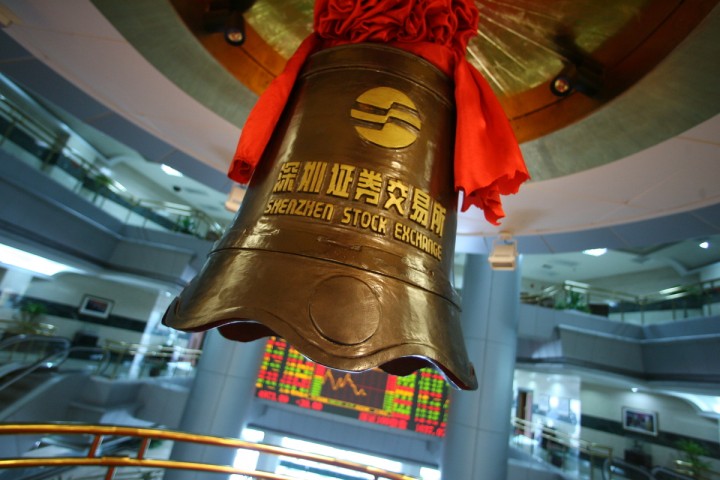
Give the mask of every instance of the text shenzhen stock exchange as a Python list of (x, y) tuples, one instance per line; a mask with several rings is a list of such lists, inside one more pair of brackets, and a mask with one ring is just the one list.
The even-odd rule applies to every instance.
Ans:
[[(447, 210), (426, 191), (403, 181), (369, 169), (346, 164), (323, 162), (306, 162), (288, 161), (282, 165), (270, 199), (264, 211), (264, 215), (284, 215), (304, 217), (370, 231), (410, 245), (438, 259), (442, 259), (442, 241)], [(341, 206), (335, 203), (338, 199), (354, 202), (357, 206)], [(315, 194), (317, 200), (296, 197), (295, 194)], [(406, 221), (392, 220), (392, 215)]]

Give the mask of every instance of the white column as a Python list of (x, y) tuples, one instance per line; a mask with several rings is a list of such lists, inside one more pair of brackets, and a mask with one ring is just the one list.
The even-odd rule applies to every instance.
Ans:
[[(179, 430), (199, 434), (234, 438), (238, 438), (247, 420), (247, 416), (254, 397), (254, 388), (266, 342), (262, 339), (248, 343), (230, 341), (221, 336), (217, 330), (210, 330), (207, 335), (203, 347), (203, 353), (198, 365), (194, 382), (180, 424)], [(237, 451), (231, 448), (206, 446), (176, 441), (171, 454), (171, 459), (176, 460), (223, 465), (232, 465)], [(189, 471), (166, 470), (164, 480), (220, 480), (230, 478), (225, 474), (213, 474)]]
[(450, 409), (441, 467), (443, 480), (505, 479), (507, 475), (508, 445), (510, 431), (513, 376), (515, 364), (520, 281), (519, 265), (516, 271), (494, 271), (490, 267), (486, 256), (468, 255), (464, 271), (462, 298), (462, 325), (469, 356), (475, 368), (479, 384), (478, 391), (452, 391)]

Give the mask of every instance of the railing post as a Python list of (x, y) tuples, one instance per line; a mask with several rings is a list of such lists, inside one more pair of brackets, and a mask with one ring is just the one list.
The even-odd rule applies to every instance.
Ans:
[(115, 474), (116, 468), (115, 466), (109, 466), (106, 473), (105, 478), (105, 480), (113, 480)]
[(139, 447), (138, 446), (137, 458), (138, 460), (142, 460), (147, 452), (148, 451), (151, 440), (151, 439), (147, 437), (143, 437), (143, 438)]
[(103, 434), (97, 434), (95, 435), (94, 435), (92, 443), (88, 451), (88, 458), (94, 458), (101, 444), (103, 438)]

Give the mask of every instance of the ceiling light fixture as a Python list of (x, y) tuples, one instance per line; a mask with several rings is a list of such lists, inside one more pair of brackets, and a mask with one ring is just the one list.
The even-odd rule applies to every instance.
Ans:
[(12, 266), (43, 275), (51, 276), (61, 272), (80, 272), (80, 270), (52, 260), (2, 244), (0, 244), (0, 263), (5, 265)]
[(587, 255), (598, 257), (607, 253), (607, 248), (596, 248), (592, 249), (588, 249), (581, 252)]
[(700, 249), (701, 248), (704, 249), (708, 249), (710, 245), (708, 241), (704, 241), (699, 244)]
[(668, 288), (659, 291), (658, 293), (662, 295), (666, 295), (673, 294), (680, 292), (683, 290), (683, 286), (676, 286)]
[(492, 250), (488, 258), (488, 260), (493, 270), (515, 270), (518, 256), (516, 241), (513, 239), (511, 234), (505, 233), (501, 233), (498, 238), (494, 240)]
[(167, 174), (172, 176), (183, 177), (183, 174), (175, 169), (165, 164), (161, 164), (161, 169)]

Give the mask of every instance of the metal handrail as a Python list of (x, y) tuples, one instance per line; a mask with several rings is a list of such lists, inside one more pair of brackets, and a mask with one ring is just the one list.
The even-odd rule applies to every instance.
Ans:
[[(225, 231), (223, 226), (206, 213), (191, 206), (169, 202), (140, 199), (120, 188), (117, 182), (109, 178), (93, 163), (87, 160), (67, 146), (56, 144), (60, 134), (40, 123), (25, 113), (7, 98), (0, 97), (0, 110), (11, 122), (11, 127), (5, 132), (0, 132), (0, 145), (4, 142), (10, 131), (19, 126), (23, 127), (26, 132), (53, 146), (53, 152), (62, 152), (73, 155), (72, 161), (77, 163), (83, 174), (78, 180), (78, 189), (89, 182), (95, 182), (102, 181), (101, 185), (108, 189), (115, 195), (124, 199), (129, 205), (164, 210), (180, 218), (187, 218), (207, 225), (207, 232), (218, 238)], [(45, 169), (47, 159), (40, 158)], [(199, 231), (185, 232), (201, 236)], [(95, 189), (96, 195), (102, 193), (99, 189)], [(202, 238), (208, 237), (206, 233)], [(129, 210), (128, 215), (133, 212)]]
[(57, 343), (62, 345), (62, 349), (48, 354), (31, 364), (18, 369), (18, 372), (4, 382), (0, 381), (0, 391), (5, 389), (41, 368), (53, 368), (58, 366), (65, 362), (71, 353), (89, 351), (93, 351), (104, 355), (98, 362), (94, 373), (101, 373), (103, 369), (107, 367), (109, 359), (109, 353), (97, 347), (70, 347), (71, 343), (68, 339), (60, 337), (30, 336), (24, 335), (19, 335), (0, 342), (0, 350), (23, 343), (28, 343), (32, 344), (38, 341), (50, 344)]
[(116, 378), (121, 365), (124, 359), (129, 356), (140, 355), (144, 357), (163, 359), (169, 359), (176, 358), (191, 362), (196, 361), (202, 354), (202, 350), (198, 349), (194, 349), (178, 346), (171, 346), (152, 344), (138, 344), (106, 339), (104, 348), (108, 353), (117, 354), (114, 370), (110, 374), (111, 378)]
[[(587, 306), (591, 303), (591, 299), (612, 299), (615, 303), (636, 305), (641, 314), (645, 313), (651, 305), (666, 302), (680, 301), (690, 298), (702, 298), (704, 306), (709, 306), (707, 299), (720, 293), (720, 279), (711, 279), (684, 285), (680, 285), (654, 293), (646, 295), (635, 295), (613, 290), (604, 289), (577, 282), (568, 281), (546, 287), (536, 294), (525, 294), (521, 296), (521, 302), (529, 304), (535, 304), (543, 306), (552, 306), (556, 308), (563, 308), (563, 300), (557, 301), (557, 296), (564, 293), (566, 297), (573, 294), (582, 295), (583, 306)], [(570, 305), (566, 307), (574, 308)]]
[(31, 321), (0, 319), (0, 324), (4, 332), (14, 333), (18, 335), (40, 335), (51, 336), (56, 329), (54, 325), (46, 323)]
[[(611, 480), (614, 468), (618, 468), (623, 471), (616, 473), (621, 474), (625, 471), (629, 471), (633, 473), (633, 475), (640, 476), (648, 480), (656, 480), (652, 473), (645, 468), (630, 464), (617, 458), (609, 458), (604, 461), (603, 476), (603, 480)], [(606, 471), (608, 476), (606, 478)]]
[[(244, 475), (259, 479), (278, 480), (288, 480), (292, 477), (266, 472), (245, 470), (231, 466), (184, 461), (145, 458), (152, 439), (180, 441), (196, 444), (250, 450), (266, 454), (287, 456), (347, 469), (372, 475), (374, 479), (403, 480), (417, 480), (413, 477), (327, 456), (303, 452), (276, 446), (253, 443), (238, 439), (194, 434), (185, 432), (157, 429), (102, 425), (86, 425), (51, 423), (40, 424), (14, 424), (0, 425), (0, 435), (21, 434), (33, 434), (92, 435), (93, 439), (86, 457), (44, 457), (0, 459), (0, 468), (14, 468), (48, 466), (108, 466), (105, 480), (112, 480), (118, 467), (130, 467), (192, 470), (206, 472)], [(142, 440), (134, 457), (97, 456), (104, 436), (115, 436), (136, 437)]]
[[(677, 459), (675, 461), (675, 471), (673, 472), (688, 476), (688, 478), (705, 480), (720, 479), (720, 473), (709, 468), (705, 465), (701, 466), (696, 466), (687, 460)], [(679, 478), (685, 478), (684, 476)]]
[(186, 357), (193, 360), (199, 358), (203, 351), (199, 349), (194, 349), (178, 346), (171, 346), (155, 344), (144, 344), (128, 343), (109, 339), (105, 339), (105, 348), (113, 353), (138, 354), (162, 358), (170, 358), (174, 356)]
[(685, 475), (684, 473), (661, 466), (656, 466), (651, 469), (651, 473), (655, 478), (661, 473), (663, 479), (688, 480), (693, 480), (692, 476)]

